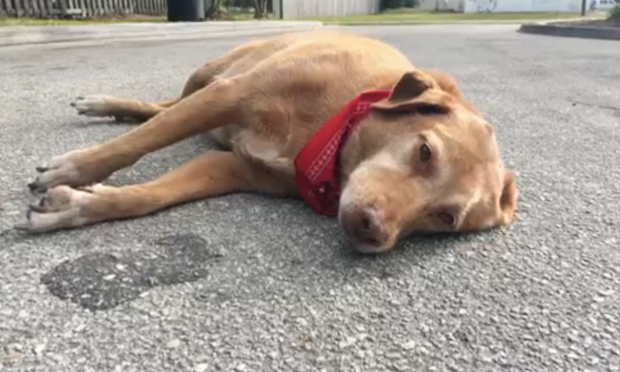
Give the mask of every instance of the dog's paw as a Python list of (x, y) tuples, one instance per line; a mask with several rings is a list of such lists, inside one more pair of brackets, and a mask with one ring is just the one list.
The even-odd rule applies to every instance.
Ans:
[(79, 115), (82, 115), (94, 117), (100, 117), (111, 116), (108, 112), (108, 108), (110, 104), (112, 98), (108, 96), (104, 95), (89, 95), (85, 96), (81, 96), (76, 98), (70, 105), (76, 109)]
[(36, 169), (39, 174), (34, 181), (28, 184), (29, 189), (33, 192), (44, 192), (53, 187), (62, 185), (77, 186), (82, 186), (93, 182), (89, 178), (81, 169), (79, 165), (83, 160), (88, 157), (90, 152), (88, 149), (72, 151), (63, 155), (52, 158), (47, 164), (36, 167)]
[(15, 225), (14, 228), (18, 230), (34, 233), (46, 232), (59, 229), (80, 226), (86, 223), (87, 219), (82, 214), (82, 207), (87, 203), (92, 191), (88, 189), (76, 189), (66, 186), (59, 186), (49, 190), (36, 204), (30, 205), (28, 209), (25, 222)]

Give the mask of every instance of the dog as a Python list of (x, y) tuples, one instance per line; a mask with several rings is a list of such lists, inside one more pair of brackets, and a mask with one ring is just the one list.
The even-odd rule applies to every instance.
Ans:
[[(238, 192), (263, 193), (277, 197), (301, 199), (318, 214), (336, 218), (350, 246), (363, 254), (391, 251), (401, 239), (416, 233), (454, 233), (483, 231), (510, 225), (514, 219), (518, 195), (514, 171), (504, 168), (493, 125), (463, 96), (454, 77), (443, 71), (416, 67), (400, 50), (374, 38), (332, 31), (316, 30), (281, 35), (248, 42), (210, 61), (190, 75), (179, 98), (157, 104), (97, 95), (76, 98), (71, 104), (80, 115), (137, 119), (143, 123), (106, 143), (65, 153), (36, 168), (39, 176), (27, 186), (42, 198), (28, 209), (27, 219), (15, 228), (34, 233), (85, 226), (106, 221), (140, 217), (187, 202)], [(131, 166), (147, 154), (203, 132), (223, 147), (207, 152), (152, 181), (140, 184), (117, 187), (100, 184), (115, 171)]]

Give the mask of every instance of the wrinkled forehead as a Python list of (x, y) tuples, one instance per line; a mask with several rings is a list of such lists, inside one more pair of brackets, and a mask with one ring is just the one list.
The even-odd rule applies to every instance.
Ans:
[(484, 203), (497, 198), (502, 189), (503, 166), (493, 129), (486, 121), (474, 119), (464, 123), (438, 126), (434, 128), (433, 133), (436, 141), (440, 142), (443, 153), (444, 165), (447, 169), (446, 176), (442, 181), (446, 188), (443, 193), (449, 198), (454, 199), (452, 204), (459, 205), (471, 204), (480, 201)]
[(448, 153), (447, 155), (452, 162), (465, 166), (484, 165), (491, 163), (495, 164), (501, 161), (495, 134), (493, 126), (481, 117), (470, 112), (456, 112), (445, 122), (433, 128), (433, 133), (442, 143), (443, 147)]

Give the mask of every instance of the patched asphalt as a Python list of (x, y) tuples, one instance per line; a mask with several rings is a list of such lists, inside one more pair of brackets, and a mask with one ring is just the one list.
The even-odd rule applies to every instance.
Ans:
[[(318, 216), (300, 202), (253, 195), (232, 195), (180, 206), (145, 218), (115, 222), (39, 236), (26, 236), (10, 229), (24, 218), (27, 204), (34, 200), (26, 186), (40, 163), (50, 157), (125, 133), (132, 125), (76, 116), (68, 102), (78, 95), (103, 94), (162, 101), (176, 96), (193, 69), (249, 38), (235, 38), (166, 42), (133, 42), (0, 48), (0, 311), (0, 371), (9, 371), (464, 371), (620, 371), (620, 46), (619, 42), (560, 38), (515, 33), (518, 25), (444, 25), (352, 28), (398, 45), (418, 66), (442, 68), (458, 77), (463, 91), (496, 124), (498, 139), (507, 165), (516, 172), (520, 194), (519, 218), (511, 229), (457, 237), (410, 238), (392, 253), (374, 257), (357, 256), (345, 248), (336, 221)], [(210, 148), (204, 138), (194, 138), (146, 157), (133, 167), (115, 174), (107, 183), (118, 185), (146, 181)]]
[(54, 296), (74, 302), (87, 309), (94, 310), (107, 310), (138, 297), (159, 285), (170, 285), (193, 282), (207, 275), (209, 261), (222, 255), (209, 251), (209, 244), (201, 237), (193, 234), (165, 236), (153, 242), (155, 246), (159, 246), (165, 248), (143, 250), (136, 253), (118, 254), (95, 252), (86, 254), (75, 260), (66, 260), (42, 276), (41, 281)]

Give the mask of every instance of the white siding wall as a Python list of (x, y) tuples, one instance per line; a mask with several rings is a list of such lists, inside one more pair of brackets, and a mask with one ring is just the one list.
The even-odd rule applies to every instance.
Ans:
[(339, 16), (365, 14), (373, 14), (379, 12), (379, 0), (282, 0), (283, 10), (283, 19), (294, 19), (307, 17), (330, 16)]
[(434, 10), (438, 9), (441, 11), (455, 11), (462, 12), (463, 10), (465, 0), (421, 0), (420, 3), (419, 8), (423, 10)]
[(588, 8), (589, 10), (591, 6), (594, 1), (594, 8), (598, 10), (608, 10), (614, 7), (616, 4), (614, 0), (587, 0)]
[(465, 13), (482, 12), (543, 12), (547, 11), (554, 12), (580, 12), (582, 0), (465, 0)]

